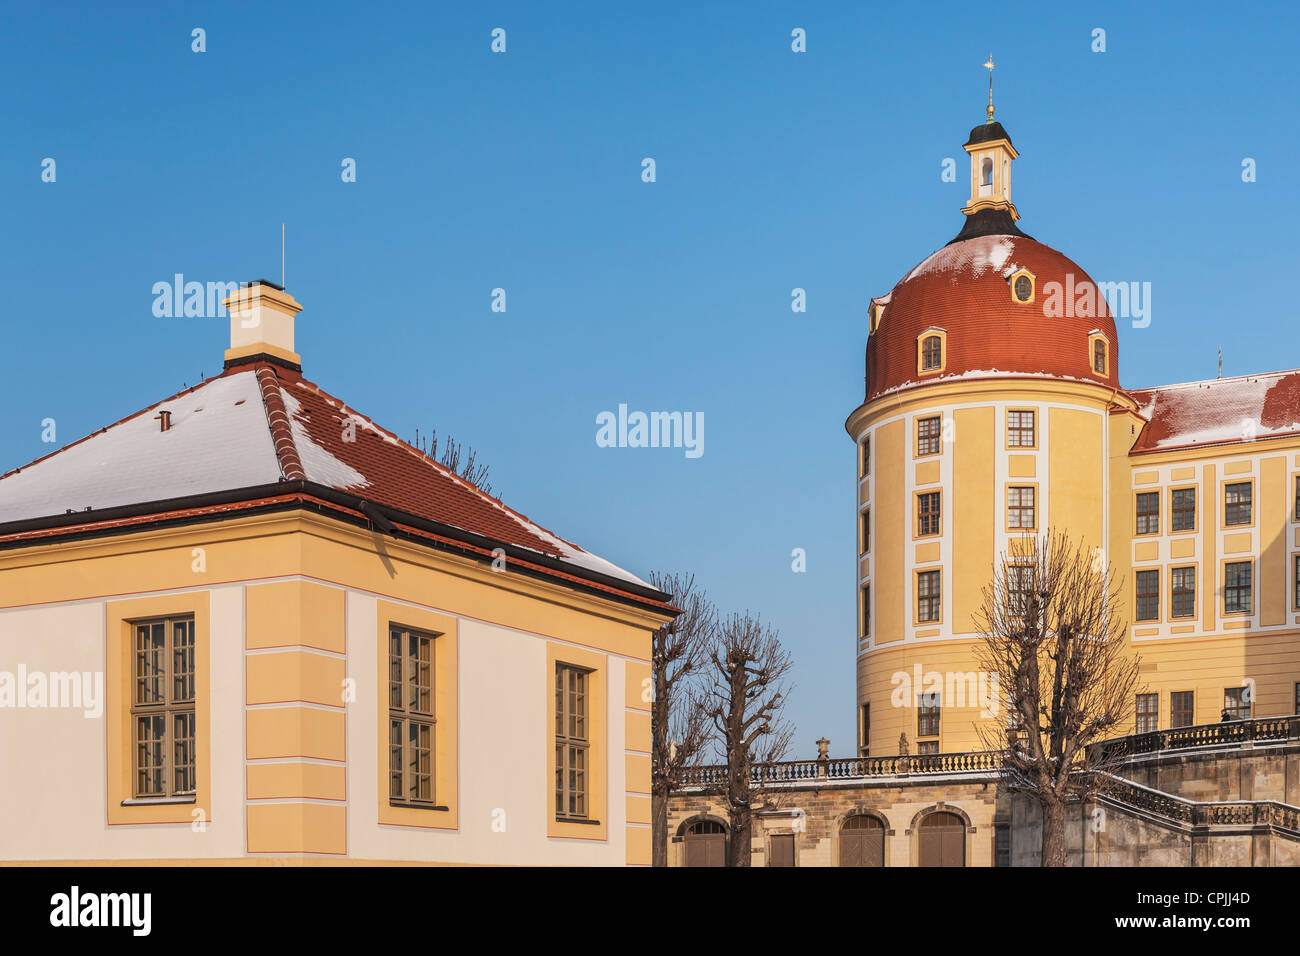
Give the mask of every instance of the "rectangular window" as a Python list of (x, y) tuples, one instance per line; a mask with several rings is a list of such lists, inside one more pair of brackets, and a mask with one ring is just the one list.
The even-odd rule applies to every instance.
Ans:
[(918, 536), (926, 536), (937, 535), (941, 533), (941, 492), (931, 492), (918, 495), (917, 499), (918, 513)]
[(588, 815), (588, 760), (590, 744), (587, 723), (587, 692), (589, 671), (564, 664), (557, 664), (555, 694), (556, 732), (555, 736), (556, 798), (556, 819), (586, 819)]
[(1028, 606), (1035, 579), (1035, 569), (1034, 565), (1016, 564), (1007, 565), (1007, 596), (1008, 608), (1012, 615), (1022, 618), (1028, 611)]
[(1011, 825), (1006, 823), (995, 823), (994, 828), (995, 849), (994, 862), (994, 867), (1011, 867)]
[(860, 477), (864, 477), (870, 474), (871, 455), (870, 450), (870, 437), (864, 438), (860, 445)]
[(1186, 618), (1195, 616), (1196, 585), (1195, 576), (1197, 570), (1193, 567), (1172, 568), (1171, 575), (1171, 616), (1175, 618)]
[(1224, 613), (1252, 613), (1252, 564), (1248, 561), (1228, 563), (1225, 567), (1224, 590)]
[(1036, 527), (1035, 516), (1035, 487), (1009, 487), (1007, 491), (1007, 524), (1010, 529), (1032, 529)]
[(863, 628), (862, 631), (863, 638), (869, 637), (871, 632), (871, 616), (870, 585), (864, 585), (861, 589), (861, 604)]
[(1007, 446), (1011, 448), (1022, 447), (1034, 447), (1036, 443), (1035, 438), (1035, 411), (1007, 411)]
[(1297, 476), (1295, 484), (1294, 507), (1294, 520), (1300, 523), (1300, 476)]
[(1248, 687), (1224, 688), (1224, 703), (1223, 710), (1228, 720), (1250, 719), (1252, 715), (1252, 703)]
[(1243, 482), (1225, 485), (1225, 507), (1224, 520), (1225, 526), (1230, 526), (1248, 524), (1252, 523), (1252, 486), (1250, 482)]
[(940, 695), (936, 693), (918, 695), (918, 713), (917, 736), (919, 738), (940, 736)]
[(1170, 692), (1170, 708), (1171, 712), (1170, 727), (1175, 728), (1192, 726), (1194, 721), (1194, 695), (1192, 691)]
[(1300, 610), (1300, 553), (1294, 557), (1294, 603), (1293, 605), (1296, 610)]
[(940, 621), (941, 595), (940, 571), (928, 571), (918, 574), (918, 602), (917, 615), (918, 621), (924, 623)]
[(434, 696), (433, 635), (390, 625), (389, 654), (389, 718), (390, 736), (389, 798), (392, 805), (434, 806)]
[(772, 867), (795, 867), (795, 839), (793, 833), (776, 833), (771, 835), (771, 858), (768, 865)]
[(861, 553), (865, 555), (870, 552), (870, 511), (869, 509), (861, 513)]
[(1172, 500), (1171, 523), (1172, 532), (1189, 531), (1194, 531), (1196, 527), (1196, 488), (1174, 489), (1171, 493)]
[(1152, 621), (1159, 620), (1159, 570), (1141, 570), (1136, 572), (1136, 621)]
[(862, 723), (861, 732), (860, 754), (863, 756), (869, 756), (870, 726), (870, 703), (865, 703), (861, 705), (861, 719)]
[(1300, 715), (1300, 683), (1296, 683), (1294, 686), (1294, 691), (1293, 714)]
[(917, 745), (917, 751), (918, 755), (939, 754), (939, 743), (936, 739), (931, 741), (920, 741)]
[(1159, 517), (1160, 499), (1159, 492), (1146, 492), (1137, 494), (1136, 527), (1136, 534), (1159, 534)]
[(940, 452), (941, 420), (939, 416), (919, 419), (917, 431), (917, 456), (936, 454)]
[(134, 623), (134, 691), (132, 699), (134, 797), (144, 799), (194, 796), (196, 789), (196, 755), (194, 620), (188, 617), (163, 619)]
[(1136, 694), (1136, 717), (1135, 732), (1139, 734), (1152, 732), (1158, 729), (1158, 693)]

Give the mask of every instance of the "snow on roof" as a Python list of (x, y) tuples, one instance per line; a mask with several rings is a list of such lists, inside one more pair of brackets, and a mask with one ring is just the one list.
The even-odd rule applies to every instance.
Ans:
[(1007, 264), (1015, 249), (1015, 238), (1003, 235), (993, 235), (973, 238), (945, 246), (933, 253), (914, 268), (902, 281), (906, 281), (925, 274), (944, 272), (965, 272), (975, 277), (981, 276), (990, 269), (1006, 276), (1020, 268), (1014, 263)]
[(958, 372), (928, 376), (923, 379), (912, 378), (877, 393), (872, 398), (877, 398), (921, 384), (925, 385), (969, 379), (1002, 378), (1033, 379), (1046, 379), (1076, 381), (1088, 381), (1073, 376), (1043, 372), (1026, 372), (995, 369), (970, 369)]
[[(557, 559), (570, 565), (632, 584), (650, 587), (641, 578), (541, 527), (294, 373), (261, 364), (226, 373), (97, 432), (31, 464), (0, 477), (0, 522), (60, 516), (69, 511), (149, 504), (175, 498), (275, 484), (287, 473), (281, 463), (293, 462), (295, 476), (434, 522)], [(171, 427), (164, 432), (155, 413), (162, 408), (171, 412)], [(277, 399), (284, 401), (283, 414), (276, 410)]]
[[(278, 482), (280, 471), (255, 374), (252, 370), (209, 380), (187, 392), (164, 401), (20, 469), (0, 477), (0, 522), (61, 515), (69, 510), (102, 509)], [(163, 432), (156, 414), (160, 410), (171, 411), (171, 427)]]
[(303, 421), (303, 406), (286, 388), (281, 387), (280, 391), (288, 411), (293, 441), (308, 480), (338, 489), (351, 491), (366, 487), (370, 484), (364, 475), (332, 454), (325, 448), (313, 441)]
[[(368, 487), (367, 498), (465, 530), (504, 540), (586, 569), (643, 586), (651, 586), (636, 575), (552, 533), (490, 495), (414, 447), (403, 442), (365, 416), (306, 381), (296, 382), (297, 395), (282, 389), (294, 430), (294, 438), (309, 478), (345, 491)], [(361, 430), (380, 438), (385, 448), (368, 451), (357, 442), (340, 443), (335, 428), (327, 432), (321, 415), (304, 411), (303, 402), (318, 403), (342, 420), (350, 420)], [(309, 458), (299, 440), (299, 433), (315, 450)], [(484, 519), (487, 511), (509, 522), (505, 525)]]
[(1138, 413), (1149, 421), (1132, 450), (1148, 451), (1166, 448), (1239, 442), (1300, 432), (1300, 371), (1293, 370), (1177, 384), (1129, 391), (1139, 406)]

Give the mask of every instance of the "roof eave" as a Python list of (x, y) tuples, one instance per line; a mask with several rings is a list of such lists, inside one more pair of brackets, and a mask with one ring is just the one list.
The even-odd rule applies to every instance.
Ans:
[[(393, 526), (399, 524), (490, 553), (500, 551), (517, 561), (515, 567), (525, 574), (530, 570), (519, 562), (563, 575), (568, 583), (589, 583), (600, 596), (617, 597), (611, 590), (627, 596), (634, 603), (650, 602), (657, 611), (666, 611), (674, 616), (681, 611), (671, 607), (671, 596), (663, 592), (502, 541), (385, 506), (363, 497), (305, 480), (296, 480), (135, 504), (67, 513), (0, 523), (0, 537), (46, 531), (48, 535), (0, 541), (0, 549), (29, 546), (39, 540), (77, 538), (124, 533), (127, 529), (111, 523), (136, 518), (159, 517), (157, 522), (132, 525), (129, 530), (212, 520), (213, 514), (183, 514), (225, 505), (249, 504), (241, 513), (303, 507), (304, 501), (292, 500), (294, 495), (306, 495), (347, 510), (348, 514), (335, 515), (353, 523), (380, 526), (382, 533), (408, 538)], [(417, 537), (408, 539), (437, 548), (437, 543)], [(543, 575), (554, 581), (556, 575)]]

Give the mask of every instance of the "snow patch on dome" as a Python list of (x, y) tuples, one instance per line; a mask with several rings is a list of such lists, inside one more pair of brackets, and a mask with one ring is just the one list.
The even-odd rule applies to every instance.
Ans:
[(1015, 263), (1009, 261), (1015, 249), (1015, 238), (1006, 236), (985, 236), (967, 240), (943, 247), (921, 262), (905, 277), (904, 282), (922, 275), (947, 272), (967, 272), (974, 277), (978, 278), (990, 270), (1008, 276), (1019, 268)]

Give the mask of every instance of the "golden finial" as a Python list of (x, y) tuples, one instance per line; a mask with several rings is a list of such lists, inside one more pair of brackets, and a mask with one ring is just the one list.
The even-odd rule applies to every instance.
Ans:
[(993, 84), (993, 75), (994, 63), (991, 51), (988, 60), (983, 65), (989, 72), (989, 103), (987, 109), (987, 123), (994, 123)]

